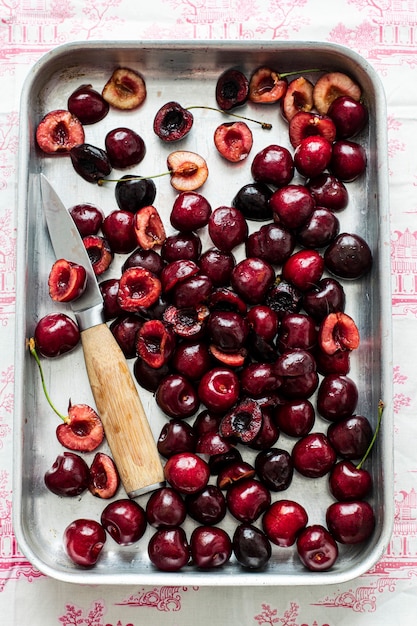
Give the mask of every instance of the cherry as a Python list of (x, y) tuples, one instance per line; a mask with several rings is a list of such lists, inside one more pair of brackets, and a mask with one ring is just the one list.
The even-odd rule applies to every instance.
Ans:
[(119, 289), (119, 279), (115, 278), (110, 278), (100, 282), (99, 287), (103, 300), (103, 311), (106, 322), (112, 320), (120, 315), (125, 314), (125, 311), (121, 307), (117, 298)]
[(317, 397), (317, 410), (324, 419), (335, 422), (352, 415), (356, 407), (358, 400), (358, 390), (355, 382), (347, 376), (334, 374), (329, 374), (323, 378), (319, 385)]
[(208, 319), (207, 326), (207, 330), (210, 340), (218, 347), (222, 350), (229, 351), (237, 350), (243, 347), (248, 336), (249, 330), (249, 326), (246, 318), (239, 313), (231, 311), (212, 311)]
[(332, 149), (332, 153), (329, 165), (329, 171), (340, 180), (344, 182), (351, 182), (355, 180), (365, 172), (367, 163), (366, 151), (360, 144), (346, 139), (339, 139), (334, 142)]
[(186, 518), (187, 510), (183, 499), (177, 491), (170, 487), (162, 487), (151, 493), (146, 505), (146, 517), (149, 524), (156, 528), (166, 528), (180, 526)]
[(112, 321), (109, 327), (111, 331), (122, 351), (126, 359), (134, 358), (137, 355), (136, 350), (136, 342), (137, 334), (143, 323), (140, 317), (135, 314), (126, 313), (121, 315)]
[(199, 406), (199, 399), (196, 391), (190, 380), (186, 377), (180, 374), (175, 373), (171, 373), (162, 379), (155, 393), (155, 399), (158, 405), (167, 416), (177, 419), (183, 419), (191, 416), (195, 413)]
[(176, 345), (176, 338), (171, 328), (161, 320), (154, 319), (143, 322), (138, 330), (136, 338), (136, 349), (137, 355), (149, 365), (157, 369), (168, 363), (174, 352)]
[(201, 156), (193, 152), (187, 151), (176, 151), (167, 156), (167, 164), (171, 177), (171, 185), (178, 191), (192, 191), (201, 187), (207, 179), (208, 175), (208, 170), (206, 162)]
[(109, 269), (110, 266), (114, 259), (114, 254), (106, 238), (99, 235), (90, 235), (83, 238), (83, 242), (90, 260), (94, 272), (96, 276), (100, 276)]
[(249, 101), (256, 103), (274, 103), (281, 99), (285, 94), (287, 87), (287, 81), (284, 75), (279, 74), (269, 67), (261, 66), (254, 71), (251, 76), (249, 82)]
[(166, 142), (173, 142), (184, 138), (190, 131), (193, 125), (194, 119), (192, 113), (183, 107), (177, 101), (169, 101), (162, 106), (157, 112), (154, 118), (153, 125), (154, 133), (162, 140)]
[(317, 207), (313, 212), (307, 222), (296, 232), (296, 239), (299, 244), (307, 248), (321, 248), (330, 244), (339, 233), (340, 224), (338, 219), (334, 213), (325, 207)]
[(134, 213), (141, 208), (152, 205), (156, 196), (156, 186), (152, 179), (146, 178), (139, 178), (126, 174), (120, 178), (115, 187), (115, 197), (118, 207), (122, 210)]
[(294, 175), (294, 165), (293, 158), (289, 150), (283, 146), (272, 144), (264, 148), (256, 154), (252, 162), (251, 169), (252, 176), (256, 182), (260, 182), (278, 187), (285, 186), (289, 184)]
[(202, 524), (207, 526), (217, 524), (225, 517), (227, 508), (225, 497), (219, 487), (212, 485), (207, 485), (203, 490), (195, 494), (186, 495), (185, 502), (187, 512), (191, 518)]
[(148, 543), (148, 553), (151, 563), (158, 569), (162, 571), (173, 572), (178, 571), (184, 567), (188, 562), (190, 558), (190, 548), (183, 527), (176, 527), (174, 528), (162, 528), (156, 531)]
[(95, 124), (105, 118), (109, 110), (109, 104), (103, 99), (102, 95), (98, 92), (89, 84), (83, 84), (73, 91), (68, 98), (67, 105), (69, 111), (78, 118), (83, 125)]
[(193, 423), (193, 427), (196, 432), (198, 437), (200, 437), (208, 432), (212, 432), (217, 433), (220, 422), (222, 418), (221, 414), (214, 413), (210, 412), (206, 409), (199, 412), (195, 419)]
[(257, 257), (273, 265), (282, 265), (289, 257), (295, 248), (296, 240), (294, 235), (291, 231), (277, 223), (269, 223), (261, 226), (259, 230), (252, 232), (246, 240), (246, 256), (251, 257)]
[(214, 144), (221, 156), (232, 163), (237, 163), (247, 158), (252, 148), (253, 142), (253, 136), (251, 130), (245, 122), (241, 121), (224, 123), (216, 128), (214, 134)]
[(271, 545), (267, 537), (260, 529), (253, 525), (244, 523), (237, 526), (234, 533), (232, 541), (233, 552), (238, 562), (241, 566), (250, 570), (258, 570), (263, 568), (268, 562), (271, 557), (272, 551)]
[(109, 503), (104, 509), (101, 514), (101, 524), (117, 544), (124, 546), (130, 545), (138, 541), (145, 533), (147, 522), (144, 509), (134, 500), (124, 498)]
[(165, 294), (172, 290), (181, 282), (187, 278), (195, 275), (199, 273), (199, 267), (195, 261), (183, 258), (167, 263), (162, 270), (160, 276), (162, 288)]
[(294, 285), (295, 288), (303, 292), (315, 285), (321, 278), (324, 270), (325, 264), (323, 256), (315, 250), (305, 249), (293, 253), (285, 262), (281, 272), (284, 279)]
[(110, 174), (112, 167), (110, 161), (106, 152), (100, 148), (90, 144), (81, 142), (77, 142), (69, 151), (71, 161), (75, 171), (84, 179), (88, 182), (97, 183), (104, 177)]
[(326, 512), (326, 522), (329, 530), (337, 542), (344, 544), (352, 545), (366, 541), (372, 534), (376, 525), (375, 515), (372, 507), (367, 501), (361, 500), (356, 500), (347, 502), (335, 502), (330, 505)]
[(313, 197), (317, 206), (327, 208), (332, 211), (338, 212), (346, 208), (349, 200), (348, 192), (344, 183), (329, 172), (324, 172), (306, 181), (306, 185)]
[(257, 335), (261, 337), (266, 341), (272, 341), (275, 337), (277, 333), (279, 324), (278, 315), (268, 306), (264, 304), (258, 304), (250, 308), (246, 318), (250, 326), (255, 333)]
[(160, 246), (164, 243), (166, 236), (165, 229), (162, 220), (158, 211), (153, 205), (149, 205), (140, 208), (135, 214), (134, 219), (134, 227), (137, 243), (140, 247), (146, 250), (154, 248), (156, 246)]
[(296, 149), (299, 144), (307, 137), (316, 136), (320, 136), (326, 139), (330, 144), (335, 140), (336, 134), (336, 128), (334, 122), (329, 116), (316, 113), (303, 111), (299, 111), (289, 120), (289, 136), (291, 145)]
[(272, 212), (269, 202), (272, 195), (271, 189), (264, 182), (252, 182), (254, 183), (249, 183), (240, 188), (233, 199), (232, 204), (234, 207), (238, 209), (247, 220), (260, 221), (264, 221), (272, 218)]
[(273, 416), (272, 407), (268, 406), (262, 406), (261, 402), (262, 422), (261, 427), (255, 438), (249, 443), (249, 447), (255, 450), (263, 450), (271, 448), (276, 443), (280, 436), (280, 432), (278, 427), (274, 420)]
[(233, 370), (227, 367), (214, 367), (203, 375), (198, 386), (198, 395), (201, 401), (206, 407), (210, 411), (217, 413), (226, 411), (232, 407), (238, 399), (240, 391), (240, 385), (238, 376)]
[(124, 169), (140, 163), (145, 156), (146, 152), (145, 144), (141, 136), (131, 129), (123, 127), (118, 127), (108, 132), (105, 137), (105, 147), (108, 157), (113, 168)]
[(307, 524), (308, 518), (307, 512), (302, 505), (294, 501), (286, 499), (274, 501), (262, 516), (262, 527), (268, 539), (273, 543), (282, 547), (288, 547), (294, 544), (299, 534)]
[(328, 110), (328, 114), (334, 121), (338, 138), (345, 139), (353, 137), (363, 130), (367, 123), (369, 115), (368, 110), (364, 103), (355, 99), (350, 96), (340, 96), (333, 101)]
[(353, 462), (349, 460), (340, 460), (333, 468), (329, 477), (329, 487), (332, 494), (338, 501), (344, 501), (361, 500), (368, 496), (372, 488), (372, 478), (370, 473), (366, 470), (355, 466)]
[(282, 112), (285, 118), (288, 122), (298, 111), (304, 111), (308, 112), (312, 110), (313, 106), (313, 83), (303, 76), (299, 76), (291, 81), (288, 85), (285, 95), (281, 102), (282, 104)]
[(290, 230), (301, 228), (311, 216), (315, 207), (315, 202), (310, 191), (305, 185), (297, 184), (290, 184), (277, 189), (273, 194), (270, 200), (271, 207), (274, 214), (274, 219), (280, 223), (284, 227)]
[(191, 260), (199, 263), (202, 247), (202, 242), (197, 233), (177, 233), (172, 235), (167, 236), (162, 244), (160, 253), (163, 260), (167, 263), (178, 260)]
[(41, 318), (36, 325), (34, 333), (34, 340), (36, 348), (41, 355), (48, 358), (53, 358), (58, 357), (74, 349), (78, 344), (80, 340), (80, 332), (77, 324), (70, 317), (63, 313), (50, 313)]
[(303, 293), (303, 309), (316, 320), (320, 321), (331, 313), (344, 311), (346, 297), (343, 287), (337, 279), (324, 277), (313, 286)]
[[(242, 459), (241, 454), (237, 448), (232, 445), (227, 451), (217, 454), (211, 455), (208, 461), (210, 471), (212, 475), (218, 475), (228, 466), (232, 465), (236, 461), (241, 461)], [(254, 476), (254, 469), (252, 474)]]
[(339, 350), (330, 355), (324, 352), (318, 347), (314, 353), (318, 372), (325, 376), (329, 374), (346, 375), (350, 372), (350, 350)]
[(310, 433), (304, 436), (296, 442), (292, 450), (292, 457), (295, 469), (304, 476), (312, 478), (321, 477), (329, 473), (336, 461), (336, 452), (329, 440), (323, 433), (317, 432), (315, 433)]
[(327, 248), (324, 253), (324, 259), (326, 268), (338, 278), (351, 279), (355, 279), (359, 278), (371, 270), (373, 260), (372, 253), (369, 246), (365, 240), (357, 234), (347, 233), (340, 233)]
[(352, 415), (336, 422), (331, 423), (328, 428), (327, 433), (329, 440), (340, 457), (347, 459), (358, 459), (362, 458), (369, 446), (373, 435), (372, 428), (368, 419), (361, 415)]
[(122, 110), (132, 110), (138, 108), (144, 101), (146, 97), (146, 84), (141, 74), (129, 68), (124, 67), (120, 67), (115, 69), (103, 88), (102, 93), (102, 97), (114, 108)]
[(230, 512), (238, 521), (245, 523), (251, 523), (258, 519), (269, 506), (271, 502), (271, 495), (267, 487), (259, 481), (252, 478), (247, 478), (233, 483), (227, 491), (226, 496), (227, 505)]
[(195, 308), (207, 302), (212, 292), (212, 283), (208, 276), (201, 274), (196, 274), (181, 281), (175, 286), (173, 297), (173, 303), (178, 309)]
[(212, 431), (201, 434), (198, 439), (196, 446), (196, 453), (203, 455), (207, 455), (211, 456), (217, 454), (221, 454), (230, 450), (232, 446), (231, 442), (226, 439), (221, 433)]
[(77, 496), (84, 492), (88, 487), (89, 473), (89, 469), (87, 464), (82, 457), (77, 454), (70, 452), (63, 452), (57, 456), (52, 466), (45, 472), (44, 481), (47, 488), (56, 495), (66, 497), (72, 497)]
[(183, 233), (197, 230), (207, 225), (211, 212), (211, 205), (203, 195), (192, 191), (187, 192), (181, 192), (175, 199), (170, 215), (170, 221), (172, 226)]
[(198, 261), (198, 265), (203, 273), (208, 276), (212, 283), (213, 287), (225, 286), (229, 285), (231, 273), (236, 264), (236, 260), (234, 256), (231, 252), (220, 251), (214, 247), (210, 247), (202, 253)]
[(102, 499), (110, 499), (115, 495), (120, 485), (120, 477), (116, 466), (112, 458), (108, 455), (104, 453), (96, 453), (90, 467), (90, 478), (88, 488), (93, 495)]
[(76, 146), (84, 143), (85, 136), (83, 127), (79, 119), (69, 111), (60, 109), (52, 111), (45, 115), (39, 123), (36, 129), (36, 140), (39, 147), (42, 151), (48, 154), (60, 153), (63, 152), (68, 153)]
[(278, 426), (282, 432), (291, 437), (302, 437), (308, 434), (311, 430), (315, 422), (315, 412), (313, 404), (308, 399), (297, 399), (290, 400), (277, 407), (275, 411), (275, 419)]
[(83, 238), (88, 235), (96, 235), (101, 228), (104, 217), (103, 211), (99, 208), (89, 203), (83, 203), (75, 205), (69, 209), (69, 212), (76, 225), (78, 230)]
[(131, 312), (138, 312), (142, 308), (151, 306), (156, 303), (161, 293), (161, 282), (156, 276), (146, 269), (142, 267), (132, 267), (125, 270), (120, 277), (117, 297), (119, 305), (124, 311)]
[(361, 87), (345, 73), (338, 71), (332, 71), (324, 74), (318, 79), (314, 87), (313, 94), (314, 105), (320, 113), (327, 113), (333, 101), (339, 97), (344, 95), (348, 95), (356, 100), (360, 100), (361, 94)]
[(270, 448), (259, 451), (255, 459), (255, 468), (258, 476), (262, 483), (269, 489), (274, 492), (278, 492), (288, 489), (292, 481), (293, 475), (293, 463), (290, 454), (285, 450), (277, 448)]
[(195, 452), (197, 440), (197, 435), (193, 427), (186, 422), (180, 419), (172, 419), (162, 426), (157, 442), (158, 452), (167, 459), (174, 454), (181, 452)]
[(252, 465), (245, 461), (244, 462), (241, 457), (231, 461), (220, 468), (217, 479), (217, 486), (223, 490), (228, 490), (231, 486), (240, 481), (255, 477), (255, 469)]
[(242, 400), (227, 413), (223, 418), (219, 426), (220, 434), (224, 437), (244, 443), (249, 443), (253, 441), (261, 429), (262, 421), (262, 413), (260, 407), (256, 401), (249, 398)]
[(286, 313), (282, 317), (277, 340), (277, 346), (281, 353), (288, 349), (293, 349), (297, 348), (305, 350), (311, 350), (317, 342), (317, 334), (315, 322), (312, 317), (301, 313)]
[(127, 254), (133, 251), (136, 246), (136, 238), (134, 228), (134, 215), (128, 211), (116, 210), (108, 214), (105, 218), (102, 225), (102, 231), (113, 252), (120, 254)]
[(255, 257), (247, 257), (239, 262), (232, 271), (231, 276), (231, 286), (240, 297), (246, 302), (253, 305), (263, 303), (265, 297), (268, 290), (272, 285), (275, 279), (275, 273), (273, 267), (267, 262)]
[(213, 243), (221, 252), (230, 252), (240, 244), (244, 242), (248, 234), (248, 226), (242, 213), (237, 208), (233, 207), (221, 206), (212, 211), (208, 224), (208, 232)]
[(353, 350), (358, 348), (360, 343), (360, 338), (359, 331), (354, 321), (350, 316), (343, 312), (338, 311), (328, 314), (322, 321), (319, 329), (318, 338), (318, 342), (321, 350), (327, 354), (333, 354), (340, 350)]
[(68, 409), (68, 416), (63, 416), (53, 407), (55, 413), (64, 421), (56, 428), (56, 435), (59, 442), (65, 447), (72, 450), (90, 452), (96, 449), (102, 442), (104, 438), (104, 429), (100, 418), (96, 412), (89, 405), (83, 404), (71, 404), (70, 401)]
[(210, 475), (210, 470), (208, 464), (200, 457), (194, 453), (190, 452), (183, 452), (172, 455), (167, 461), (164, 468), (165, 477), (172, 487), (182, 494), (193, 494), (199, 492), (207, 485)]
[(52, 299), (58, 302), (70, 302), (80, 297), (85, 289), (87, 281), (86, 271), (84, 267), (76, 263), (63, 259), (59, 259), (53, 263), (48, 279), (49, 294)]
[(169, 365), (164, 365), (157, 369), (150, 366), (144, 361), (139, 358), (134, 361), (133, 372), (134, 376), (139, 385), (148, 391), (155, 392), (161, 382), (171, 371)]
[(328, 167), (332, 157), (333, 145), (326, 137), (319, 135), (305, 136), (297, 146), (294, 152), (294, 164), (296, 169), (302, 176), (309, 177), (313, 177), (322, 173)]
[(304, 566), (311, 571), (325, 571), (331, 568), (337, 560), (339, 552), (336, 542), (332, 536), (326, 528), (318, 524), (314, 524), (303, 529), (297, 539), (297, 553)]
[(193, 341), (189, 340), (183, 342), (176, 346), (171, 362), (173, 368), (179, 373), (187, 377), (192, 381), (198, 381), (213, 365), (213, 360), (209, 348), (206, 343), (200, 340)]
[(205, 569), (220, 567), (229, 561), (232, 553), (232, 544), (229, 536), (223, 528), (213, 527), (201, 526), (194, 529), (190, 538), (190, 547), (192, 560), (195, 566)]
[(106, 540), (106, 534), (104, 528), (96, 520), (80, 518), (72, 522), (66, 527), (63, 538), (65, 551), (71, 560), (77, 565), (84, 567), (91, 567), (95, 565), (101, 553)]
[(249, 92), (249, 82), (246, 76), (238, 69), (233, 68), (224, 71), (217, 80), (215, 94), (216, 100), (219, 108), (226, 111), (241, 106), (247, 101)]

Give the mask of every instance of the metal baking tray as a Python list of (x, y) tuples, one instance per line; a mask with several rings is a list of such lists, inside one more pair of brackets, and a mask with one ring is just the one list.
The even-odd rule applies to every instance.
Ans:
[[(301, 41), (283, 42), (133, 42), (99, 41), (67, 44), (48, 52), (33, 66), (24, 85), (21, 99), (18, 191), (18, 217), (14, 451), (14, 527), (19, 546), (30, 562), (44, 574), (66, 582), (97, 584), (197, 585), (217, 586), (240, 585), (313, 585), (339, 583), (368, 572), (383, 555), (390, 538), (393, 515), (393, 453), (390, 258), (386, 116), (384, 92), (374, 69), (359, 55), (339, 45)], [(338, 215), (342, 230), (360, 233), (369, 243), (375, 259), (372, 272), (360, 280), (346, 282), (347, 312), (353, 316), (361, 332), (361, 346), (352, 356), (351, 376), (360, 387), (357, 412), (367, 416), (375, 427), (379, 399), (386, 403), (381, 430), (369, 463), (374, 482), (371, 502), (375, 508), (377, 524), (372, 538), (364, 545), (341, 547), (339, 559), (330, 571), (312, 574), (301, 565), (294, 549), (273, 547), (273, 556), (263, 571), (246, 571), (234, 561), (215, 571), (203, 571), (189, 565), (176, 574), (157, 571), (148, 560), (147, 543), (154, 530), (149, 526), (144, 537), (131, 547), (120, 547), (109, 537), (97, 566), (86, 571), (73, 565), (64, 553), (61, 536), (68, 523), (78, 517), (98, 518), (106, 503), (87, 492), (78, 498), (61, 499), (47, 491), (42, 478), (62, 449), (55, 436), (56, 418), (45, 401), (36, 365), (24, 346), (41, 316), (56, 309), (47, 292), (47, 277), (54, 258), (40, 204), (39, 174), (44, 171), (68, 207), (84, 201), (98, 205), (106, 214), (116, 207), (113, 185), (101, 187), (86, 182), (74, 172), (67, 157), (41, 155), (34, 145), (35, 128), (43, 115), (54, 108), (66, 108), (67, 97), (81, 84), (89, 83), (100, 91), (116, 66), (128, 66), (141, 72), (148, 86), (145, 105), (132, 112), (111, 111), (104, 120), (86, 128), (86, 142), (103, 147), (106, 132), (118, 126), (130, 126), (140, 132), (148, 148), (144, 161), (134, 171), (151, 176), (166, 169), (166, 154), (179, 147), (201, 153), (208, 161), (210, 176), (201, 191), (214, 207), (230, 203), (239, 188), (250, 181), (250, 157), (238, 165), (226, 165), (213, 146), (213, 133), (218, 124), (232, 119), (210, 110), (194, 110), (194, 130), (176, 147), (163, 145), (153, 133), (152, 120), (158, 108), (167, 101), (176, 100), (186, 106), (201, 105), (215, 106), (215, 84), (222, 71), (236, 65), (248, 75), (260, 65), (269, 65), (281, 72), (318, 68), (348, 72), (361, 86), (370, 114), (369, 127), (357, 138), (365, 145), (369, 159), (365, 177), (348, 184), (349, 206)], [(75, 402), (93, 403), (86, 376), (81, 347), (64, 357), (44, 362), (46, 383), (52, 399), (64, 412), (70, 397)], [(332, 501), (325, 478), (309, 481), (296, 475), (289, 490), (272, 497), (300, 499), (307, 508), (310, 523), (324, 523), (325, 508)], [(238, 113), (273, 123), (272, 131), (253, 126), (254, 143), (251, 155), (273, 142), (289, 147), (287, 127), (277, 106), (248, 105)], [(168, 215), (176, 194), (166, 177), (155, 179), (157, 189), (156, 205), (170, 231)], [(152, 394), (139, 389), (154, 434), (157, 438), (166, 417), (159, 412)], [(290, 449), (294, 441), (281, 434), (276, 445)], [(221, 524), (231, 534), (236, 523), (229, 514)], [(117, 258), (106, 278), (119, 274), (122, 260)], [(314, 429), (325, 431), (329, 424), (317, 417)], [(189, 534), (195, 523), (187, 521), (184, 527)], [(259, 227), (259, 223), (250, 223), (251, 230)], [(146, 496), (138, 500), (144, 506)], [(126, 495), (120, 490), (116, 498)]]

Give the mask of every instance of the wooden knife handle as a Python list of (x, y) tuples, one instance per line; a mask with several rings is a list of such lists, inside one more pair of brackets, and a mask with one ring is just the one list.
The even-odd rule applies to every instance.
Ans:
[(102, 420), (107, 440), (120, 475), (121, 481), (128, 495), (132, 498), (164, 485), (164, 474), (160, 458), (153, 435), (134, 382), (122, 351), (107, 325), (102, 323), (82, 331), (81, 336), (88, 376), (98, 412)]

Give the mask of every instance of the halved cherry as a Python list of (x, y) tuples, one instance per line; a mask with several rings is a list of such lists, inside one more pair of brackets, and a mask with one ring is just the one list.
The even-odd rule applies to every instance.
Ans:
[(206, 322), (210, 314), (210, 309), (206, 306), (201, 304), (194, 308), (179, 308), (173, 305), (168, 306), (165, 310), (163, 315), (164, 321), (171, 325), (176, 335), (186, 338), (196, 338), (201, 335), (205, 327)]
[(209, 349), (210, 353), (214, 356), (216, 360), (225, 365), (231, 367), (242, 367), (246, 361), (247, 355), (247, 350), (243, 348), (233, 351), (224, 351), (214, 344), (210, 344)]
[(183, 138), (188, 134), (192, 127), (194, 119), (192, 113), (175, 101), (170, 101), (162, 106), (158, 111), (155, 116), (153, 124), (153, 129), (156, 135), (165, 142), (170, 142), (177, 141)]
[(353, 350), (359, 347), (360, 339), (359, 331), (354, 321), (350, 316), (343, 312), (334, 312), (326, 316), (322, 322), (319, 330), (318, 341), (320, 348), (327, 354), (333, 354), (340, 350)]
[(227, 160), (231, 162), (239, 162), (247, 158), (252, 148), (253, 142), (253, 136), (251, 130), (245, 122), (240, 121), (224, 123), (217, 127), (214, 134), (214, 142), (217, 149), (222, 156)]
[(97, 235), (91, 235), (83, 238), (83, 242), (85, 246), (92, 265), (93, 270), (96, 276), (103, 274), (110, 266), (113, 260), (114, 256), (109, 244), (104, 237)]
[(121, 67), (114, 70), (114, 71), (102, 90), (102, 98), (116, 109), (127, 110), (131, 110), (140, 106), (144, 101), (146, 97), (146, 85), (142, 76), (137, 72), (129, 68)]
[(326, 114), (330, 106), (335, 99), (341, 96), (349, 96), (355, 100), (360, 100), (361, 94), (361, 87), (345, 73), (335, 71), (326, 73), (318, 79), (314, 88), (313, 95), (314, 104), (319, 113)]
[(148, 250), (156, 246), (159, 246), (163, 244), (166, 238), (166, 234), (164, 226), (158, 211), (152, 204), (141, 208), (135, 213), (134, 228), (138, 245), (143, 249)]
[(288, 85), (287, 80), (271, 68), (263, 66), (253, 72), (249, 82), (249, 101), (257, 103), (272, 103), (276, 102), (285, 95)]
[(233, 68), (225, 70), (218, 79), (216, 85), (216, 101), (221, 110), (229, 110), (241, 106), (247, 101), (249, 92), (249, 82), (247, 78), (240, 70)]
[(93, 495), (102, 499), (108, 499), (113, 497), (119, 488), (120, 482), (120, 477), (116, 465), (111, 457), (104, 453), (97, 453), (94, 458), (90, 468), (90, 479), (88, 487), (89, 490)]
[(302, 76), (300, 76), (290, 82), (287, 89), (284, 97), (282, 100), (282, 112), (287, 121), (290, 121), (295, 114), (300, 111), (310, 112), (313, 107), (313, 84), (309, 80)]
[(68, 416), (65, 417), (61, 416), (64, 422), (57, 427), (56, 432), (58, 440), (64, 447), (73, 451), (77, 451), (90, 452), (96, 449), (102, 442), (104, 438), (104, 429), (100, 418), (94, 409), (88, 405), (84, 404), (71, 404), (70, 401), (68, 409)]
[(205, 160), (199, 155), (193, 152), (187, 151), (176, 151), (167, 156), (167, 165), (171, 175), (171, 184), (177, 191), (192, 191), (197, 189), (203, 185), (208, 176), (208, 168)]
[(50, 272), (48, 280), (49, 292), (51, 298), (58, 302), (69, 302), (75, 300), (84, 292), (86, 285), (86, 271), (84, 267), (76, 263), (62, 259), (58, 259), (53, 265)]
[(154, 319), (145, 321), (142, 325), (137, 335), (136, 348), (138, 356), (150, 366), (157, 369), (168, 363), (173, 354), (176, 343), (175, 336), (170, 327), (161, 320)]
[(75, 146), (84, 143), (85, 135), (83, 127), (78, 118), (67, 110), (57, 109), (46, 114), (39, 123), (36, 130), (36, 140), (39, 147), (45, 153), (50, 154), (68, 152)]
[(321, 135), (331, 143), (336, 139), (336, 127), (332, 119), (328, 116), (311, 112), (298, 111), (291, 119), (289, 123), (289, 136), (291, 144), (295, 149), (305, 137), (315, 135)]
[(157, 276), (143, 267), (138, 266), (125, 269), (119, 280), (118, 301), (123, 310), (130, 312), (136, 312), (143, 308), (149, 307), (157, 301), (161, 293), (161, 283)]

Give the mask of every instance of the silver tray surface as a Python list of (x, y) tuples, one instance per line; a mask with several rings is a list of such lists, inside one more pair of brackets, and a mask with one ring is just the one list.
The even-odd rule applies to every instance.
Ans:
[[(354, 578), (371, 569), (383, 554), (390, 539), (393, 516), (393, 464), (390, 257), (387, 148), (385, 99), (380, 82), (372, 67), (356, 53), (338, 45), (310, 42), (96, 42), (68, 43), (49, 52), (34, 65), (24, 85), (21, 101), (18, 194), (17, 299), (16, 321), (13, 518), (18, 545), (32, 564), (45, 574), (66, 582), (96, 584), (199, 585), (312, 585), (338, 583)], [(168, 153), (178, 148), (197, 152), (206, 157), (211, 175), (201, 190), (213, 207), (230, 204), (239, 187), (251, 181), (250, 158), (265, 146), (275, 142), (290, 148), (286, 123), (282, 119), (277, 106), (248, 105), (236, 112), (273, 123), (271, 132), (251, 125), (255, 143), (247, 161), (237, 165), (226, 165), (213, 146), (213, 131), (221, 122), (233, 120), (213, 111), (195, 109), (193, 130), (179, 145), (162, 145), (151, 129), (156, 110), (169, 100), (176, 100), (185, 106), (202, 105), (215, 106), (214, 88), (221, 71), (237, 65), (248, 75), (258, 66), (266, 64), (282, 72), (316, 67), (346, 72), (360, 83), (370, 112), (369, 128), (357, 139), (366, 146), (369, 164), (364, 178), (348, 184), (349, 206), (338, 215), (342, 231), (358, 232), (368, 241), (375, 257), (373, 272), (358, 281), (346, 282), (347, 312), (355, 319), (361, 334), (361, 347), (352, 355), (350, 377), (356, 381), (360, 392), (357, 413), (367, 416), (375, 428), (378, 402), (381, 398), (386, 405), (378, 440), (367, 466), (373, 474), (374, 486), (371, 501), (378, 519), (373, 537), (365, 545), (341, 546), (338, 562), (328, 572), (312, 573), (303, 568), (293, 548), (284, 549), (274, 546), (271, 560), (263, 571), (245, 571), (232, 559), (228, 565), (212, 572), (188, 566), (178, 573), (157, 572), (147, 557), (147, 543), (154, 530), (149, 527), (141, 540), (133, 546), (120, 547), (109, 537), (97, 566), (87, 571), (73, 565), (63, 551), (62, 535), (67, 523), (81, 516), (98, 519), (107, 502), (95, 498), (88, 492), (77, 498), (59, 498), (47, 491), (42, 478), (62, 449), (54, 434), (58, 418), (50, 411), (43, 394), (36, 365), (24, 346), (42, 315), (57, 309), (72, 313), (50, 301), (46, 279), (54, 259), (40, 205), (39, 172), (46, 173), (68, 208), (83, 201), (98, 205), (106, 214), (116, 208), (113, 184), (100, 187), (86, 182), (74, 173), (67, 157), (40, 155), (33, 140), (39, 119), (51, 109), (66, 108), (67, 98), (77, 86), (90, 82), (99, 92), (115, 67), (123, 65), (141, 71), (147, 85), (147, 101), (135, 112), (111, 112), (100, 123), (86, 127), (86, 141), (103, 148), (106, 131), (119, 126), (133, 127), (143, 136), (148, 151), (140, 166), (127, 171), (152, 176), (164, 170)], [(93, 404), (80, 347), (70, 354), (44, 363), (46, 383), (53, 401), (65, 412), (68, 400)], [(302, 501), (309, 513), (309, 523), (324, 523), (325, 510), (331, 501), (326, 478), (311, 480), (296, 475), (288, 491), (273, 495), (273, 500), (284, 497)], [(167, 177), (156, 179), (157, 193), (155, 203), (170, 231), (168, 216), (175, 194)], [(151, 394), (139, 389), (155, 438), (166, 420)], [(282, 434), (276, 445), (290, 450), (294, 441)], [(220, 525), (232, 533), (236, 522), (229, 514)], [(116, 259), (109, 274), (119, 276), (122, 259)], [(326, 431), (328, 424), (318, 416), (314, 429)], [(195, 524), (188, 520), (184, 526), (188, 536)], [(251, 230), (259, 227), (260, 223), (250, 223)], [(121, 489), (115, 498), (126, 495)], [(144, 506), (146, 497), (137, 499)], [(90, 463), (94, 453), (85, 457)]]

